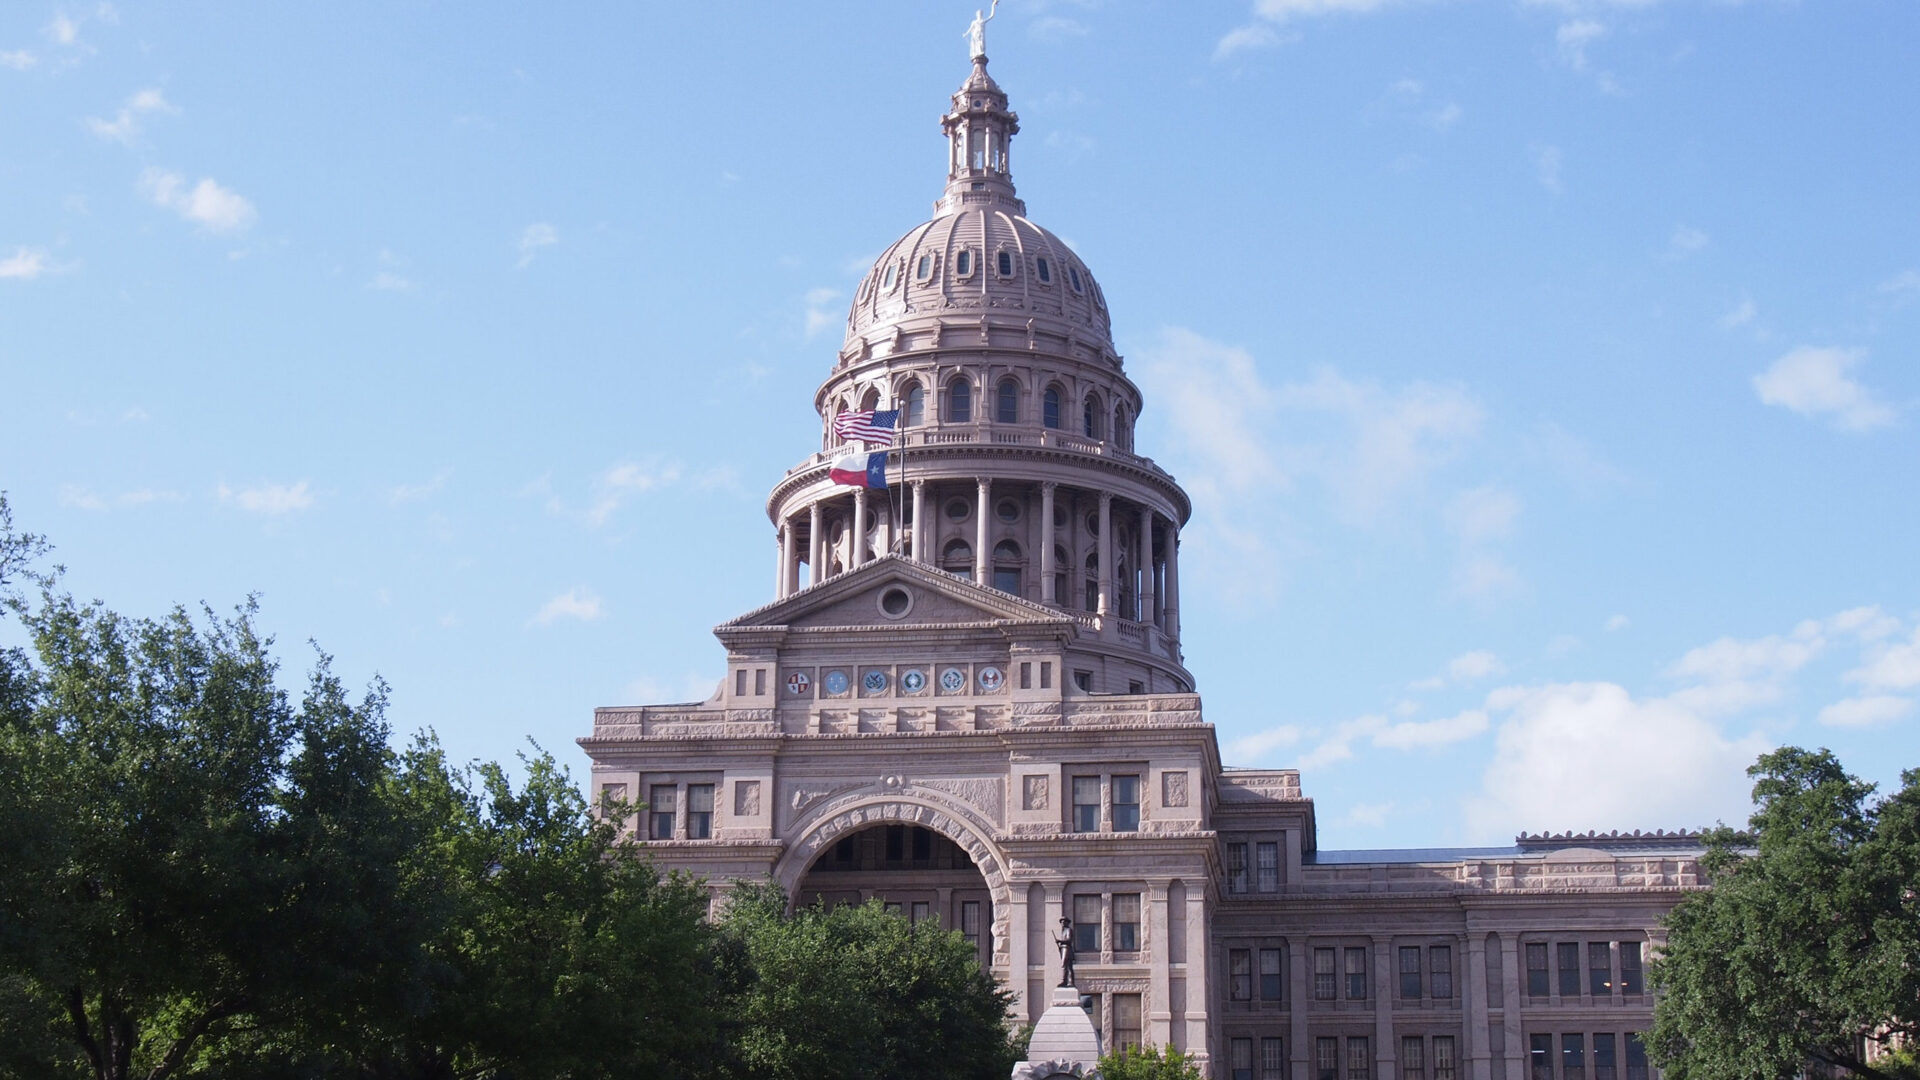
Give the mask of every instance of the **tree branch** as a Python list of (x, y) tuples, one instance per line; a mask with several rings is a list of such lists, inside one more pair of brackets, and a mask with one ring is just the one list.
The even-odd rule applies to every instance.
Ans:
[(1897, 1080), (1891, 1074), (1875, 1068), (1851, 1054), (1824, 1049), (1816, 1049), (1812, 1052), (1814, 1057), (1829, 1064), (1843, 1067), (1854, 1073), (1872, 1080)]
[(210, 1007), (188, 1026), (169, 1048), (167, 1052), (148, 1074), (146, 1080), (164, 1080), (180, 1067), (196, 1042), (210, 1032), (215, 1025), (237, 1013), (241, 1006), (239, 1000), (223, 999)]
[(83, 996), (79, 988), (75, 988), (69, 991), (67, 1003), (68, 1014), (73, 1024), (76, 1039), (92, 1064), (97, 1080), (107, 1080), (106, 1065), (99, 1045), (90, 1032)]

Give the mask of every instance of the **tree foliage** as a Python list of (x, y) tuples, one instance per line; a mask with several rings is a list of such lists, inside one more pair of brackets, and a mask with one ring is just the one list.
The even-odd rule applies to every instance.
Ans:
[(1864, 1058), (1863, 1045), (1896, 1034), (1920, 1038), (1920, 770), (1906, 771), (1901, 789), (1876, 803), (1872, 787), (1845, 773), (1831, 753), (1788, 747), (1761, 757), (1748, 773), (1756, 778), (1750, 840), (1719, 829), (1703, 862), (1713, 887), (1684, 899), (1668, 916), (1669, 943), (1651, 973), (1659, 994), (1649, 1051), (1671, 1080), (1775, 1080), (1808, 1066), (1843, 1067), (1870, 1078), (1890, 1075)]
[(1124, 1047), (1102, 1057), (1098, 1067), (1102, 1080), (1202, 1080), (1202, 1074), (1196, 1064), (1191, 1061), (1177, 1048), (1146, 1045), (1137, 1047)]

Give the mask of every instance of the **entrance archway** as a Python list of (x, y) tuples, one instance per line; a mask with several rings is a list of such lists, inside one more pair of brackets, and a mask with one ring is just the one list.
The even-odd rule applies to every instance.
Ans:
[(993, 900), (987, 882), (966, 851), (950, 839), (923, 825), (898, 822), (872, 825), (843, 833), (823, 849), (800, 880), (793, 896), (795, 904), (860, 904), (874, 899), (913, 923), (929, 922), (959, 931), (974, 945), (982, 968), (992, 967)]

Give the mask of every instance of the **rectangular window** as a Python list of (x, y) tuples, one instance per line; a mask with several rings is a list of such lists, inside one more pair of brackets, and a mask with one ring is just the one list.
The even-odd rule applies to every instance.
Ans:
[[(1040, 689), (1050, 689), (1052, 682), (1052, 665), (1050, 661), (1043, 661), (1040, 665)], [(1062, 601), (1064, 604), (1064, 597)]]
[(1234, 1038), (1229, 1041), (1230, 1065), (1232, 1080), (1254, 1080), (1253, 1063), (1253, 1040), (1249, 1038)]
[(687, 835), (689, 839), (710, 839), (714, 797), (714, 784), (696, 784), (688, 786), (687, 805)]
[(1142, 1040), (1142, 1022), (1141, 995), (1136, 993), (1120, 993), (1112, 996), (1113, 1020), (1112, 1044), (1115, 1048), (1138, 1047)]
[(1139, 949), (1139, 931), (1141, 911), (1141, 894), (1115, 894), (1113, 898), (1113, 922), (1114, 950), (1122, 952), (1133, 952)]
[(766, 692), (766, 669), (762, 668), (756, 668), (754, 677), (755, 696), (764, 696)]
[(930, 901), (913, 901), (910, 906), (909, 913), (910, 924), (917, 924), (932, 919), (932, 906)]
[(1424, 1047), (1422, 1038), (1415, 1036), (1404, 1036), (1401, 1042), (1400, 1060), (1402, 1080), (1424, 1080), (1425, 1074)]
[(1639, 1033), (1631, 1032), (1625, 1034), (1626, 1080), (1648, 1080), (1648, 1062), (1644, 1044)]
[(1607, 942), (1588, 942), (1588, 964), (1589, 994), (1596, 999), (1605, 999), (1610, 997), (1612, 992), (1612, 973), (1611, 943)]
[(1276, 892), (1279, 884), (1279, 844), (1275, 842), (1261, 842), (1256, 845), (1255, 853), (1256, 857), (1257, 885), (1259, 892)]
[(746, 669), (736, 669), (735, 686), (735, 696), (742, 697), (746, 695)]
[(1021, 662), (1019, 671), (1020, 689), (1031, 689), (1032, 681), (1032, 662)]
[(1350, 947), (1345, 950), (1345, 964), (1346, 978), (1345, 995), (1348, 1000), (1365, 1000), (1367, 996), (1367, 949), (1363, 947)]
[(1372, 1061), (1369, 1037), (1349, 1036), (1347, 1040), (1346, 1080), (1370, 1080), (1372, 1069)]
[(981, 901), (962, 901), (960, 905), (960, 929), (964, 938), (977, 948), (980, 940)]
[(1072, 779), (1073, 827), (1076, 832), (1098, 832), (1100, 828), (1100, 778), (1096, 776), (1077, 776)]
[(1230, 1000), (1239, 1001), (1251, 1001), (1251, 954), (1249, 950), (1241, 949), (1229, 950)]
[(624, 783), (606, 783), (601, 786), (601, 806), (603, 811), (614, 806), (625, 803), (628, 786)]
[(930, 861), (932, 857), (932, 832), (924, 827), (915, 826), (912, 831), (911, 848), (911, 858), (917, 862), (923, 862)]
[(886, 913), (894, 915), (900, 915), (904, 913), (904, 907), (901, 902), (887, 901), (883, 903), (883, 909)]
[(1530, 997), (1546, 997), (1549, 993), (1548, 957), (1547, 945), (1543, 943), (1527, 943), (1526, 948), (1527, 984), (1527, 992)]
[(1430, 946), (1428, 953), (1430, 982), (1429, 989), (1431, 997), (1438, 1000), (1450, 1000), (1453, 995), (1450, 945)]
[(1315, 1068), (1316, 1080), (1338, 1080), (1338, 1039), (1330, 1037), (1320, 1037), (1315, 1039)]
[(1315, 948), (1314, 953), (1314, 996), (1316, 1000), (1333, 1000), (1336, 995), (1336, 951), (1331, 948)]
[(1136, 775), (1116, 775), (1111, 778), (1112, 802), (1112, 826), (1115, 831), (1138, 831), (1140, 822), (1140, 777)]
[(1615, 1048), (1615, 1037), (1613, 1033), (1594, 1033), (1593, 1038), (1593, 1052), (1594, 1080), (1617, 1080)]
[(1261, 949), (1259, 955), (1260, 977), (1260, 992), (1262, 1000), (1277, 1002), (1282, 999), (1284, 950), (1276, 948)]
[(1585, 1080), (1585, 1044), (1584, 1035), (1579, 1033), (1562, 1034), (1562, 1080)]
[(1399, 995), (1402, 999), (1417, 1000), (1421, 997), (1422, 982), (1421, 975), (1421, 951), (1418, 946), (1412, 947), (1400, 947), (1398, 951), (1399, 977)]
[(1432, 1052), (1433, 1080), (1456, 1080), (1455, 1040), (1453, 1036), (1434, 1036), (1432, 1044)]
[(1635, 941), (1624, 941), (1619, 943), (1620, 952), (1621, 979), (1623, 994), (1630, 996), (1640, 996), (1643, 992), (1644, 983), (1642, 965), (1642, 943)]
[(885, 828), (885, 859), (890, 862), (899, 862), (905, 858), (905, 844), (906, 826), (892, 825)]
[(1547, 1034), (1535, 1034), (1530, 1036), (1530, 1080), (1554, 1080), (1552, 1036)]
[(1260, 1080), (1285, 1080), (1285, 1062), (1283, 1039), (1275, 1037), (1268, 1037), (1261, 1040), (1260, 1055)]
[(1563, 998), (1577, 997), (1580, 992), (1580, 960), (1578, 943), (1572, 942), (1556, 943), (1556, 955), (1559, 995)]
[(1098, 894), (1075, 895), (1073, 902), (1073, 947), (1076, 953), (1098, 954), (1100, 949), (1102, 911), (1102, 900)]
[(1227, 889), (1230, 894), (1243, 894), (1247, 892), (1247, 845), (1243, 842), (1226, 844), (1227, 866)]
[(650, 838), (658, 840), (670, 840), (674, 838), (677, 788), (672, 785), (653, 785), (650, 794)]

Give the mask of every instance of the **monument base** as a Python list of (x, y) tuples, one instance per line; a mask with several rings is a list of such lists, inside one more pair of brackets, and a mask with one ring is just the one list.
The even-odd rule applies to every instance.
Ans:
[(1049, 1006), (1036, 1025), (1029, 1040), (1026, 1060), (1015, 1065), (1010, 1080), (1051, 1080), (1055, 1078), (1078, 1078), (1082, 1080), (1097, 1080), (1101, 1046), (1100, 1037), (1087, 1013), (1081, 1006), (1081, 995), (1075, 987), (1054, 987)]

